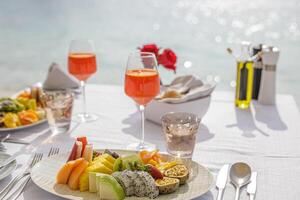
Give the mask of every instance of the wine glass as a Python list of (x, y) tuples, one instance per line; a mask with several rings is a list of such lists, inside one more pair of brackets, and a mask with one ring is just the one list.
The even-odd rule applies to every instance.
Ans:
[(70, 45), (69, 49), (68, 62), (68, 67), (69, 73), (76, 77), (80, 82), (82, 90), (83, 100), (83, 112), (76, 115), (74, 119), (75, 121), (80, 122), (90, 122), (94, 121), (98, 119), (98, 116), (94, 114), (87, 113), (86, 110), (86, 100), (85, 87), (87, 79), (93, 74), (96, 73), (97, 67), (96, 60), (96, 56), (94, 48), (94, 44), (93, 41), (89, 40), (73, 40)]
[(125, 75), (125, 91), (126, 95), (130, 97), (139, 105), (139, 109), (141, 114), (141, 139), (139, 143), (133, 143), (128, 146), (129, 149), (141, 150), (146, 149), (144, 150), (149, 150), (154, 149), (154, 145), (144, 143), (145, 134), (144, 129), (144, 110), (146, 105), (159, 93), (160, 89), (160, 80), (159, 75), (157, 69), (157, 61), (155, 56), (153, 53), (143, 52), (134, 52), (129, 55)]

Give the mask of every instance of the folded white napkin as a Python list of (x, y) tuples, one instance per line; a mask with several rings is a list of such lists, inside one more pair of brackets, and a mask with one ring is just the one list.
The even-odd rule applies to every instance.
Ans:
[(213, 91), (216, 85), (216, 83), (203, 83), (203, 82), (200, 78), (193, 75), (188, 75), (184, 76), (181, 76), (176, 78), (172, 81), (170, 85), (165, 86), (162, 88), (162, 92), (155, 99), (161, 102), (174, 103), (182, 103), (191, 100), (202, 98), (207, 96), (211, 94)]
[(56, 63), (52, 63), (49, 68), (48, 74), (46, 79), (44, 83), (43, 84), (43, 88), (47, 90), (66, 89), (78, 89), (80, 86), (80, 84), (78, 80), (77, 80), (69, 74), (62, 70), (60, 66)]

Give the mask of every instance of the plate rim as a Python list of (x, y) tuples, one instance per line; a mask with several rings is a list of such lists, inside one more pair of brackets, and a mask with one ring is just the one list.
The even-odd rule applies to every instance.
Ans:
[[(195, 195), (190, 197), (190, 199), (198, 198), (206, 193), (211, 190), (214, 184), (214, 177), (211, 171), (205, 166), (193, 160), (192, 161), (192, 162), (205, 169), (208, 173), (207, 173), (209, 177), (210, 183), (210, 184), (206, 191), (204, 192), (200, 195)], [(32, 177), (32, 174), (30, 174), (32, 181), (38, 188), (42, 189), (42, 190), (59, 197), (72, 200), (71, 198), (66, 197), (66, 195), (61, 194), (50, 191), (47, 190), (37, 183), (36, 182), (35, 178)], [(129, 152), (138, 152), (134, 150), (121, 149), (108, 149), (112, 151)], [(33, 166), (32, 171), (33, 173), (40, 164), (40, 162)], [(163, 155), (167, 155), (171, 156), (168, 153), (164, 152), (159, 152)], [(104, 151), (105, 149), (96, 148), (95, 150), (98, 151)], [(60, 153), (63, 154), (68, 154), (70, 151), (66, 152)], [(46, 160), (51, 159), (51, 157), (47, 157)], [(140, 197), (136, 197), (137, 200), (141, 198)], [(53, 155), (53, 157), (58, 156), (59, 154), (57, 155)], [(126, 200), (126, 196), (125, 199)]]
[(11, 131), (13, 131), (25, 129), (39, 125), (44, 123), (48, 120), (47, 119), (43, 119), (41, 120), (40, 120), (34, 123), (26, 125), (24, 125), (14, 128), (0, 128), (0, 132)]

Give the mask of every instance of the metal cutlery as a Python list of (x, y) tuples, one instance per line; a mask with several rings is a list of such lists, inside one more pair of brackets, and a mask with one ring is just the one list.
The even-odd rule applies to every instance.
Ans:
[(233, 164), (230, 169), (230, 177), (231, 183), (235, 186), (236, 190), (235, 200), (239, 200), (240, 190), (241, 188), (249, 183), (251, 175), (251, 169), (249, 165), (245, 163), (239, 162), (234, 164)]
[(5, 136), (0, 139), (0, 151), (6, 151), (7, 150), (6, 147), (1, 143), (4, 141), (9, 137), (9, 134)]
[(19, 180), (26, 176), (26, 175), (30, 174), (30, 171), (34, 165), (42, 159), (43, 155), (42, 153), (35, 153), (31, 162), (28, 166), (25, 171), (17, 176), (12, 180), (9, 183), (0, 193), (0, 198), (2, 199), (9, 193)]
[(0, 143), (0, 152), (5, 152), (7, 150), (5, 146), (2, 146), (4, 145)]
[(1, 163), (0, 164), (0, 169), (6, 166), (14, 161), (15, 161), (16, 157), (16, 155), (12, 155), (14, 156), (11, 156), (5, 160)]
[[(1, 146), (2, 141), (3, 142), (7, 142), (21, 144), (29, 144), (29, 143), (18, 139), (14, 139), (10, 138), (10, 134), (5, 135), (7, 136), (1, 138), (0, 141), (1, 141), (0, 146), (0, 151), (5, 151), (6, 149), (3, 145)], [(15, 160), (17, 155), (13, 155), (15, 156), (12, 156), (8, 158), (1, 163), (0, 164), (0, 169), (6, 166)]]
[(9, 137), (12, 135), (8, 134), (6, 136), (0, 137), (0, 141), (3, 143), (11, 143), (20, 144), (27, 145), (31, 143), (25, 141), (21, 139), (13, 138)]
[[(17, 200), (20, 195), (21, 195), (29, 181), (31, 180), (31, 177), (29, 173), (28, 176), (27, 176), (25, 181), (23, 183), (15, 192), (14, 197), (10, 200)], [(59, 153), (59, 148), (57, 148), (51, 147), (51, 148), (48, 154), (48, 157), (50, 157)], [(11, 194), (10, 198), (12, 196)]]
[(5, 143), (12, 143), (16, 144), (29, 145), (30, 143), (25, 141), (21, 139), (11, 138), (8, 139), (2, 142)]
[(223, 165), (219, 172), (217, 177), (216, 186), (218, 189), (218, 191), (217, 200), (222, 200), (225, 187), (226, 187), (228, 176), (229, 164), (224, 164), (226, 165)]
[(247, 193), (249, 194), (249, 198), (250, 200), (254, 200), (254, 199), (256, 192), (256, 186), (257, 172), (252, 172), (250, 180), (250, 182), (247, 187)]
[(52, 157), (50, 156), (55, 155), (59, 153), (59, 148), (51, 147), (51, 148), (48, 154), (48, 157)]
[(9, 138), (10, 136), (10, 134), (5, 135), (7, 136), (1, 137), (0, 141), (1, 139), (1, 142), (3, 142)]

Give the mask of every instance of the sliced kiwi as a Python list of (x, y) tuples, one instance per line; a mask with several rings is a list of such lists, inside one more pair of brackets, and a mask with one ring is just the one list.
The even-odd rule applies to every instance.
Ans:
[(116, 159), (113, 167), (113, 171), (122, 171), (123, 167), (123, 162), (121, 157), (120, 157)]

